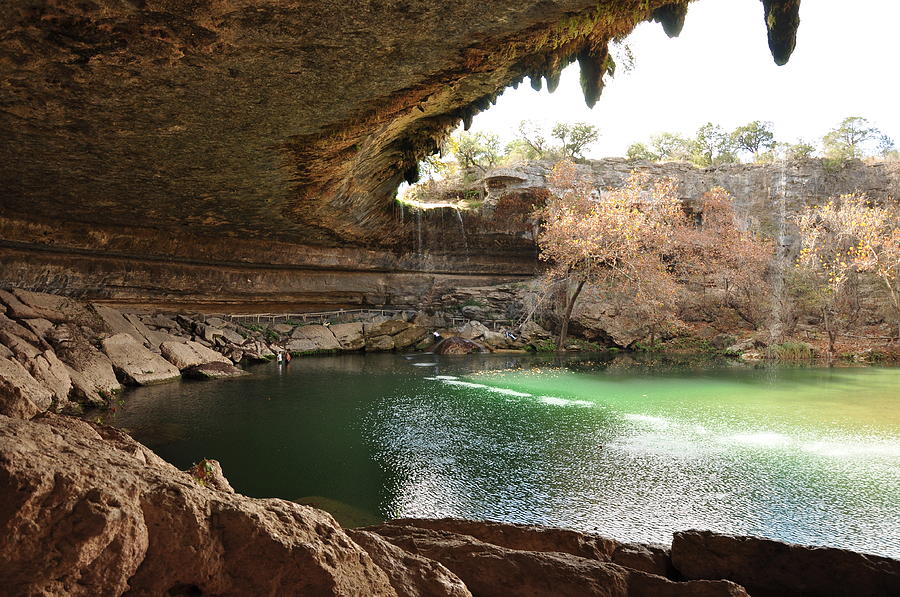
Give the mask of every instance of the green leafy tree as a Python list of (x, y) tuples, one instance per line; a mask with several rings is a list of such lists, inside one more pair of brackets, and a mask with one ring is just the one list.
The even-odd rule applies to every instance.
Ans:
[(756, 160), (760, 154), (775, 147), (776, 143), (772, 123), (759, 121), (757, 120), (736, 128), (731, 134), (731, 142), (736, 149), (750, 154)]
[(531, 121), (524, 120), (520, 122), (518, 129), (518, 136), (514, 142), (527, 159), (542, 159), (546, 153), (550, 150), (550, 143), (542, 127)]
[(708, 122), (698, 129), (694, 142), (694, 153), (692, 161), (697, 165), (703, 167), (728, 163), (733, 163), (737, 161), (732, 142), (731, 136), (725, 132), (721, 126)]
[(587, 146), (597, 141), (600, 135), (598, 127), (585, 122), (580, 122), (571, 124), (559, 122), (552, 128), (552, 136), (560, 140), (562, 152), (565, 156), (571, 159), (584, 159), (583, 153)]
[(693, 141), (674, 133), (665, 132), (651, 137), (651, 141), (652, 153), (656, 154), (660, 160), (677, 161), (690, 161), (695, 150)]
[(793, 144), (786, 144), (784, 147), (784, 155), (787, 160), (795, 161), (811, 159), (816, 151), (815, 147), (801, 139)]
[(483, 174), (489, 169), (496, 166), (501, 157), (499, 136), (492, 134), (463, 132), (451, 138), (448, 144), (450, 149), (458, 162), (461, 168), (465, 170), (475, 168)]
[(833, 160), (844, 160), (864, 157), (865, 153), (865, 143), (881, 138), (881, 132), (876, 127), (872, 126), (867, 119), (857, 116), (852, 116), (844, 119), (838, 126), (827, 133), (823, 138), (823, 144), (826, 158)]
[(882, 134), (878, 141), (878, 147), (877, 151), (880, 156), (884, 158), (889, 158), (896, 157), (898, 153), (892, 138), (885, 134)]
[(641, 160), (658, 161), (661, 157), (652, 151), (650, 149), (645, 143), (635, 143), (628, 147), (626, 155), (627, 159), (632, 160)]

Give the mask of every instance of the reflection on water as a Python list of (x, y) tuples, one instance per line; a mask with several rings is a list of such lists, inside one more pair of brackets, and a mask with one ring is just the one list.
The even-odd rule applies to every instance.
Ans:
[(899, 557), (900, 545), (900, 368), (842, 369), (746, 366), (732, 363), (656, 359), (650, 368), (632, 358), (483, 355), (459, 357), (381, 355), (298, 358), (288, 366), (264, 365), (248, 377), (228, 381), (157, 386), (133, 391), (110, 422), (126, 428), (181, 469), (204, 457), (219, 458), (232, 485), (244, 494), (304, 499), (333, 511), (349, 523), (378, 516), (457, 516), (557, 525), (597, 531), (625, 540), (669, 542), (673, 530), (696, 528), (760, 535), (804, 543), (832, 545)]

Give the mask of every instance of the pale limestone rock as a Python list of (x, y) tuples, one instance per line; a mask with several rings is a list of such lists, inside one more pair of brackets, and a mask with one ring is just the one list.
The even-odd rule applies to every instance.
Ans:
[(412, 324), (404, 321), (391, 319), (375, 323), (370, 323), (364, 324), (364, 332), (367, 337), (373, 337), (387, 335), (394, 335), (410, 327)]
[(19, 362), (25, 363), (30, 360), (35, 358), (41, 351), (34, 345), (24, 340), (18, 336), (0, 328), (0, 342), (13, 352)]
[(388, 335), (383, 335), (381, 336), (371, 336), (366, 338), (365, 345), (366, 351), (373, 352), (389, 351), (394, 349), (394, 341), (392, 336)]
[(344, 350), (361, 350), (365, 345), (365, 340), (363, 323), (353, 323), (337, 324), (330, 326), (330, 329)]
[(292, 340), (308, 340), (314, 344), (316, 348), (313, 350), (327, 351), (340, 349), (341, 345), (332, 332), (328, 327), (321, 325), (306, 325), (295, 328), (291, 335)]
[(91, 344), (78, 329), (63, 323), (48, 332), (48, 338), (60, 360), (70, 368), (69, 373), (80, 401), (91, 404), (104, 402), (103, 396), (107, 397), (121, 390), (122, 387), (116, 376), (110, 359)]
[(190, 341), (179, 342), (175, 341), (167, 341), (160, 344), (161, 355), (180, 370), (199, 365), (214, 362), (218, 362), (230, 364), (229, 359), (217, 352), (198, 343)]
[(95, 304), (91, 305), (102, 321), (104, 331), (112, 335), (125, 333), (129, 335), (140, 344), (144, 344), (146, 339), (122, 313), (116, 309), (100, 304)]
[(52, 350), (46, 350), (28, 363), (28, 368), (33, 377), (45, 387), (49, 389), (60, 406), (64, 406), (68, 399), (72, 386), (71, 378), (64, 364), (60, 361)]
[(414, 345), (424, 339), (428, 334), (427, 330), (423, 327), (416, 325), (410, 325), (410, 326), (399, 332), (393, 336), (394, 347), (397, 349), (402, 349)]
[(42, 317), (35, 310), (21, 302), (15, 295), (5, 290), (0, 289), (0, 303), (6, 304), (7, 310), (7, 314), (18, 319), (37, 318)]
[(130, 383), (138, 385), (147, 385), (169, 381), (180, 377), (179, 369), (160, 356), (147, 349), (129, 334), (121, 333), (102, 340), (103, 349), (112, 362), (114, 368), (120, 375)]
[(0, 358), (0, 414), (17, 418), (30, 418), (48, 409), (52, 405), (53, 396), (52, 392), (41, 384), (19, 363), (14, 360), (4, 358)]
[(482, 337), (490, 331), (486, 326), (477, 321), (470, 321), (463, 326), (460, 330), (459, 336), (464, 339), (469, 340), (475, 340)]
[[(38, 334), (32, 329), (23, 326), (2, 314), (0, 314), (0, 330), (5, 331), (28, 341), (36, 345), (40, 343), (40, 338), (43, 334)], [(44, 321), (46, 320), (32, 319), (30, 320), (23, 320), (26, 321)]]
[(215, 379), (235, 377), (246, 375), (247, 372), (234, 366), (230, 363), (217, 361), (196, 365), (188, 368), (183, 371), (183, 375), (188, 378), (199, 379)]

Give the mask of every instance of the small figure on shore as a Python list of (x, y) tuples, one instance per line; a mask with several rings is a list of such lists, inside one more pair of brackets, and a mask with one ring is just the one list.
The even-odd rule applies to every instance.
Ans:
[(279, 364), (281, 364), (283, 360), (283, 355), (281, 351), (278, 351), (276, 354), (276, 362)]

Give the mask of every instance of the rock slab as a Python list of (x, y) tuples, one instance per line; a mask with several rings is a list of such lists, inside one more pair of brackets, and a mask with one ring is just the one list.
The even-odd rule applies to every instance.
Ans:
[(180, 370), (160, 356), (152, 352), (136, 341), (133, 336), (127, 333), (119, 333), (102, 340), (103, 350), (111, 361), (116, 371), (128, 383), (136, 385), (148, 385), (170, 381), (180, 376)]

